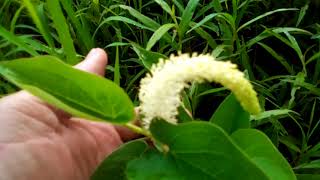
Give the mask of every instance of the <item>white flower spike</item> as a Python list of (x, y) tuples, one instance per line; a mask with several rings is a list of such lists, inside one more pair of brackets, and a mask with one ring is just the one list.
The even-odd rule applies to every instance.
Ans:
[(211, 55), (201, 55), (193, 54), (190, 58), (190, 54), (182, 54), (178, 56), (171, 55), (169, 60), (160, 59), (158, 64), (152, 66), (151, 73), (141, 80), (139, 96), (140, 102), (139, 113), (142, 114), (142, 122), (145, 128), (149, 128), (151, 121), (155, 118), (161, 118), (171, 123), (177, 123), (176, 117), (178, 113), (177, 109), (181, 104), (180, 92), (185, 88), (188, 87), (188, 83), (195, 81), (199, 83), (206, 82), (215, 82), (221, 84), (232, 91), (241, 104), (244, 109), (252, 114), (258, 114), (260, 111), (260, 106), (257, 97), (257, 95), (249, 81), (245, 79), (244, 74), (237, 69), (237, 65), (233, 64), (230, 62), (216, 61)]

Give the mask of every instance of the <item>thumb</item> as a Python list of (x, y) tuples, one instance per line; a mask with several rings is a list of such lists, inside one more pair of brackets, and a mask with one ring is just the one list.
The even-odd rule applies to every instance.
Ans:
[(105, 67), (107, 64), (108, 60), (106, 52), (102, 49), (98, 48), (93, 48), (95, 49), (92, 49), (84, 60), (75, 66), (75, 68), (88, 72), (103, 76), (105, 72)]

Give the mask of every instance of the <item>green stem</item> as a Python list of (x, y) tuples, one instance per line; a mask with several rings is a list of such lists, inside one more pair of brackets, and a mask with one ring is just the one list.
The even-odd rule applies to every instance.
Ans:
[(126, 127), (136, 133), (141, 134), (147, 137), (152, 138), (152, 137), (151, 133), (147, 130), (135, 125), (131, 123), (127, 123), (126, 125), (125, 123), (125, 127)]

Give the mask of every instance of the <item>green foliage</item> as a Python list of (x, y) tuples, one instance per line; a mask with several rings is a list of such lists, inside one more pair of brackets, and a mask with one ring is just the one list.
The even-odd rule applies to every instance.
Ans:
[(223, 101), (214, 113), (213, 115), (210, 119), (210, 121), (219, 126), (223, 128), (227, 133), (231, 134), (235, 131), (242, 128), (249, 128), (250, 126), (250, 116), (248, 112), (244, 111), (242, 107), (233, 94), (231, 94)]
[(123, 145), (116, 151), (111, 154), (107, 159), (103, 161), (93, 175), (92, 174), (91, 180), (98, 180), (107, 179), (114, 180), (112, 179), (123, 180), (127, 180), (125, 172), (128, 163), (131, 162), (142, 155), (147, 149), (147, 145), (144, 141), (140, 140), (135, 140)]
[(140, 157), (136, 159), (129, 162), (127, 168), (125, 172), (127, 175), (127, 179), (130, 180), (159, 180), (157, 179), (166, 180), (171, 180), (175, 179), (176, 180), (185, 179), (186, 174), (183, 174), (178, 168), (178, 166), (174, 158), (169, 155), (164, 155), (158, 152), (150, 150), (145, 153)]
[(47, 6), (51, 8), (48, 8), (48, 9), (51, 15), (55, 28), (56, 29), (63, 49), (66, 56), (66, 62), (73, 65), (80, 61), (77, 60), (75, 48), (70, 34), (69, 29), (62, 11), (59, 0), (47, 0)]
[[(241, 128), (253, 127), (266, 133), (273, 143), (290, 163), (299, 179), (318, 179), (319, 168), (315, 165), (320, 156), (320, 140), (317, 135), (320, 131), (320, 101), (320, 36), (319, 13), (320, 3), (316, 0), (268, 0), (264, 1), (244, 0), (207, 1), (161, 0), (148, 1), (144, 0), (114, 0), (110, 1), (64, 0), (30, 1), (2, 0), (0, 4), (0, 60), (17, 59), (31, 56), (50, 55), (58, 58), (70, 64), (74, 64), (87, 54), (92, 47), (104, 47), (109, 53), (109, 63), (106, 76), (125, 89), (134, 103), (139, 104), (137, 97), (139, 80), (159, 58), (165, 58), (176, 52), (190, 52), (209, 53), (218, 59), (224, 61), (229, 60), (239, 65), (241, 69), (246, 71), (259, 95), (259, 99), (264, 112), (256, 116), (251, 116), (250, 126), (248, 116), (224, 89), (214, 84), (193, 84), (182, 94), (184, 104), (180, 108), (179, 121), (186, 123), (200, 119), (213, 122), (229, 134)], [(25, 78), (19, 74), (19, 84), (31, 83), (29, 78), (45, 80), (45, 73), (28, 70), (27, 61), (21, 62), (19, 69)], [(0, 78), (0, 96), (16, 91), (15, 86)], [(77, 76), (67, 76), (67, 72), (47, 66), (44, 70), (63, 77), (73, 82), (77, 80)], [(53, 90), (61, 88), (61, 83), (55, 82), (49, 92), (42, 90), (38, 95), (52, 97)], [(157, 158), (163, 164), (170, 162), (172, 157), (161, 158), (152, 151), (141, 162), (149, 158)], [(87, 117), (95, 118), (97, 114), (87, 110), (80, 110)], [(97, 101), (85, 105), (102, 110)], [(1, 68), (0, 73), (9, 79), (13, 77)], [(133, 107), (127, 97), (126, 102), (131, 114)], [(61, 90), (59, 94), (67, 97), (71, 94)], [(93, 89), (85, 88), (87, 97)], [(75, 105), (63, 103), (63, 108), (68, 104), (67, 110)], [(133, 115), (127, 114), (129, 118), (120, 122), (127, 122)], [(75, 98), (76, 102), (88, 99), (81, 98)], [(98, 119), (106, 120), (105, 114)], [(56, 58), (50, 63), (56, 64)], [(32, 89), (39, 86), (32, 84)], [(111, 100), (116, 104), (117, 100)], [(131, 170), (136, 170), (131, 166)]]
[(125, 123), (134, 119), (134, 108), (132, 103), (123, 90), (110, 81), (89, 73), (84, 72), (73, 68), (53, 57), (47, 56), (40, 56), (33, 58), (16, 60), (14, 61), (4, 61), (0, 63), (0, 73), (11, 82), (48, 102), (53, 105), (66, 111), (78, 117), (88, 118), (94, 120), (103, 121), (107, 121), (115, 123)]
[[(163, 121), (155, 121), (151, 126), (151, 131), (155, 138), (162, 143), (168, 145), (170, 154), (174, 157), (176, 162), (188, 179), (291, 179), (296, 179), (289, 165), (279, 152), (275, 149), (266, 136), (253, 130), (241, 130), (237, 131), (230, 137), (219, 127), (213, 124), (204, 122), (197, 122), (185, 123), (178, 126), (171, 125)], [(248, 142), (255, 145), (252, 147), (248, 146)], [(263, 162), (262, 159), (269, 159)], [(231, 138), (237, 138), (233, 141)], [(261, 153), (262, 150), (266, 153)], [(241, 139), (245, 136), (245, 139)]]

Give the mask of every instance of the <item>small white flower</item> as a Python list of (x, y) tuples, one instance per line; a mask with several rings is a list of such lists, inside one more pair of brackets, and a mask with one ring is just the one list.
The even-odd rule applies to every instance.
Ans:
[(206, 82), (213, 82), (220, 83), (232, 91), (235, 95), (245, 110), (246, 110), (252, 114), (256, 114), (260, 112), (260, 108), (256, 93), (249, 81), (245, 78), (243, 73), (238, 70), (236, 65), (230, 62), (216, 61), (211, 55), (200, 55), (194, 54), (191, 58), (189, 54), (184, 54), (177, 56), (171, 56), (169, 60), (160, 59), (158, 64), (152, 66), (151, 70), (151, 74), (147, 74), (146, 77), (141, 80), (141, 85), (139, 94), (140, 104), (139, 110), (142, 115), (142, 121), (145, 128), (148, 128), (151, 122), (155, 118), (161, 118), (171, 123), (177, 123), (176, 116), (179, 114), (177, 109), (181, 104), (180, 92), (185, 88), (188, 87), (188, 83), (195, 81), (199, 83)]

